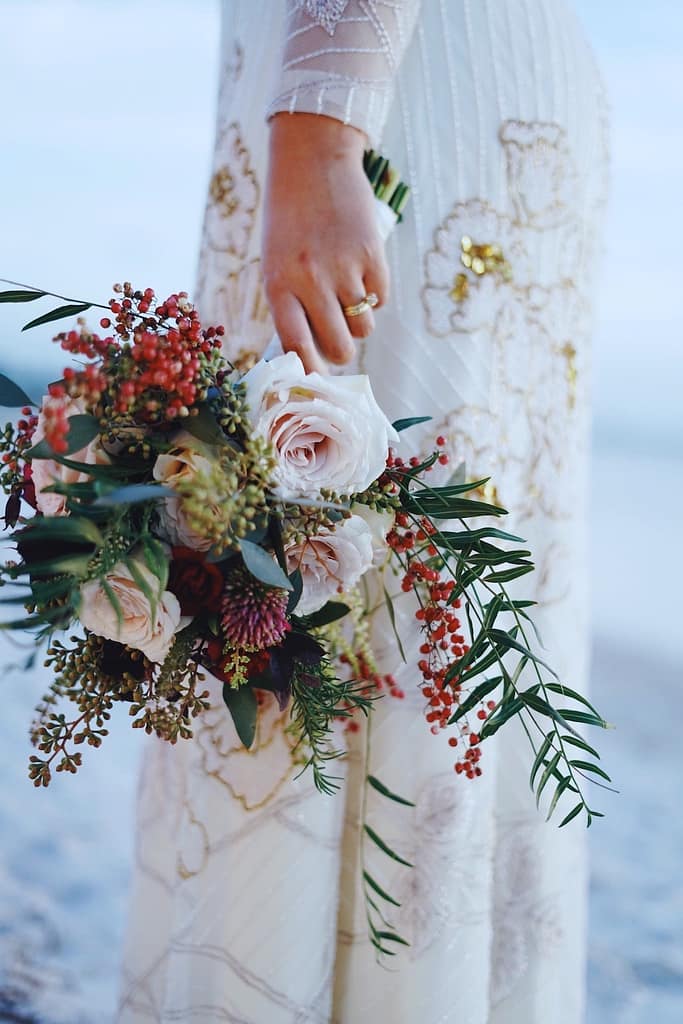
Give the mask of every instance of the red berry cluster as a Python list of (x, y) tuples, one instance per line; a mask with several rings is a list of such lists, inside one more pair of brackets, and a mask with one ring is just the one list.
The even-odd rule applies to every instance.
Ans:
[[(456, 585), (454, 579), (444, 579), (436, 561), (438, 550), (430, 539), (438, 530), (426, 516), (416, 520), (402, 512), (398, 512), (394, 527), (387, 537), (387, 543), (399, 557), (404, 571), (400, 586), (404, 592), (415, 591), (421, 601), (414, 617), (421, 623), (423, 638), (418, 665), (422, 678), (422, 693), (427, 702), (425, 710), (426, 719), (435, 735), (448, 727), (450, 720), (462, 697), (462, 686), (452, 668), (469, 650), (457, 613), (462, 601), (451, 596)], [(467, 748), (462, 757), (454, 766), (456, 772), (474, 778), (482, 774), (478, 763), (481, 757), (480, 738), (463, 717), (456, 725), (461, 737), (451, 736), (447, 742), (454, 748), (464, 741)], [(395, 475), (413, 471), (422, 466), (426, 472), (432, 467), (413, 457), (407, 463), (390, 452), (386, 467)], [(476, 712), (478, 720), (484, 721), (495, 706), (495, 701), (490, 701)], [(448, 454), (438, 450), (436, 461), (443, 465), (448, 463)], [(445, 444), (445, 438), (440, 436), (435, 440), (439, 449)]]
[(69, 367), (64, 372), (64, 385), (69, 396), (82, 398), (89, 409), (102, 413), (101, 400), (105, 397), (104, 415), (110, 407), (115, 416), (126, 416), (149, 423), (169, 421), (189, 415), (191, 408), (204, 397), (206, 386), (201, 374), (212, 352), (221, 347), (222, 327), (202, 328), (199, 317), (185, 292), (175, 293), (157, 306), (153, 289), (135, 290), (129, 282), (113, 286), (117, 295), (108, 303), (114, 319), (106, 316), (99, 321), (104, 330), (113, 329), (113, 335), (102, 338), (84, 328), (57, 335), (56, 339), (66, 351), (93, 360), (79, 371)]
[[(353, 659), (355, 671), (355, 676), (358, 680), (367, 684), (367, 690), (381, 693), (386, 690), (391, 697), (400, 700), (405, 699), (405, 692), (400, 688), (394, 675), (390, 673), (381, 675), (370, 665), (362, 652), (354, 652)], [(361, 724), (353, 717), (344, 718), (345, 722), (344, 731), (350, 733), (358, 732)], [(341, 664), (351, 665), (351, 658), (342, 653), (339, 657)], [(344, 711), (360, 710), (356, 707), (352, 708), (350, 704), (342, 705)]]
[(60, 384), (53, 384), (48, 388), (50, 399), (44, 402), (41, 410), (43, 431), (45, 440), (56, 454), (65, 454), (68, 450), (67, 437), (69, 430), (69, 425), (66, 410), (66, 391), (64, 386)]

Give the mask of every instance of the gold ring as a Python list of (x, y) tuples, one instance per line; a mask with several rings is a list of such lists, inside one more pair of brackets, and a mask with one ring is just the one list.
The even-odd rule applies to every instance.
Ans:
[(375, 293), (371, 292), (363, 297), (357, 304), (342, 307), (343, 314), (347, 317), (354, 317), (359, 316), (378, 305), (378, 298)]

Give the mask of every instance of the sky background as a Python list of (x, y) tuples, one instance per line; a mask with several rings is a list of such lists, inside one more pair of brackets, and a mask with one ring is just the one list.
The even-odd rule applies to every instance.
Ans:
[[(679, 1024), (683, 996), (681, 828), (671, 816), (680, 805), (681, 633), (678, 621), (683, 561), (679, 539), (683, 499), (683, 377), (682, 246), (683, 5), (674, 0), (577, 0), (576, 5), (603, 70), (612, 104), (612, 192), (609, 211), (594, 351), (593, 540), (593, 627), (596, 658), (594, 689), (619, 727), (605, 744), (623, 791), (594, 837), (590, 1024)], [(0, 0), (0, 89), (2, 120), (0, 155), (0, 275), (78, 298), (105, 299), (120, 274), (163, 295), (193, 282), (213, 136), (219, 21), (218, 0)], [(81, 779), (64, 779), (37, 804), (24, 777), (24, 728), (41, 687), (40, 679), (17, 677), (8, 683), (10, 697), (0, 728), (0, 772), (5, 781), (0, 806), (0, 1017), (6, 964), (19, 962), (33, 1001), (20, 1019), (35, 1024), (60, 1024), (55, 1006), (62, 1006), (64, 1024), (97, 1024), (109, 1020), (132, 831), (131, 810), (139, 746), (124, 722)], [(50, 379), (62, 366), (49, 329), (20, 334), (26, 308), (3, 307), (0, 319), (0, 370), (23, 382)]]

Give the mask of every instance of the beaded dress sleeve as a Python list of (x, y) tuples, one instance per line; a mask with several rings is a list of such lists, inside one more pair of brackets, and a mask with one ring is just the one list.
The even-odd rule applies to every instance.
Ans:
[(392, 99), (394, 79), (413, 32), (419, 12), (420, 0), (287, 0), (287, 15), (281, 69), (267, 113), (268, 117), (280, 111), (314, 113), (330, 116), (365, 132), (371, 144), (378, 145)]

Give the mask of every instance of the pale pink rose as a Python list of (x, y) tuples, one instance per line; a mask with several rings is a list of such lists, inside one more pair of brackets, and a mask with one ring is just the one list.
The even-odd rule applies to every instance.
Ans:
[[(208, 455), (209, 449), (187, 431), (181, 431), (175, 436), (173, 448), (167, 453), (158, 456), (154, 465), (153, 474), (155, 480), (172, 489), (179, 489), (186, 482), (196, 477), (198, 473), (208, 473), (213, 465)], [(207, 551), (211, 546), (212, 541), (196, 533), (189, 525), (183, 510), (181, 498), (169, 497), (160, 504), (159, 513), (161, 530), (165, 538), (174, 546), (181, 546), (200, 551)]]
[(154, 622), (152, 618), (150, 603), (128, 568), (124, 563), (118, 563), (105, 577), (120, 606), (123, 619), (119, 622), (116, 612), (100, 580), (92, 580), (83, 585), (80, 592), (81, 602), (78, 617), (82, 625), (93, 633), (141, 651), (151, 662), (162, 663), (173, 644), (176, 631), (182, 626), (180, 605), (174, 594), (167, 590), (162, 591), (160, 581), (142, 561), (136, 559), (135, 564), (137, 571), (157, 598)]
[[(54, 493), (50, 493), (45, 490), (56, 482), (70, 484), (85, 482), (90, 479), (88, 474), (68, 468), (51, 459), (34, 459), (31, 464), (32, 479), (35, 487), (37, 509), (47, 516), (58, 516), (66, 514), (66, 496)], [(36, 429), (33, 438), (33, 445), (44, 439), (44, 418), (43, 411), (47, 405), (63, 404), (67, 418), (87, 412), (85, 405), (81, 399), (70, 400), (54, 399), (46, 395), (42, 401)], [(108, 465), (110, 460), (97, 437), (84, 448), (68, 456), (71, 460), (92, 465)]]
[(383, 472), (390, 442), (398, 443), (398, 436), (374, 398), (367, 376), (324, 376), (318, 373), (306, 374), (297, 354), (290, 352), (253, 367), (244, 377), (249, 416), (254, 432), (270, 441), (278, 460), (274, 475), (274, 491), (281, 499), (292, 500), (301, 497), (319, 497), (321, 489), (349, 495), (365, 491)]
[(339, 521), (334, 530), (325, 528), (303, 542), (292, 545), (285, 551), (288, 571), (291, 575), (298, 568), (302, 575), (303, 589), (301, 598), (296, 608), (296, 614), (307, 615), (323, 607), (327, 601), (351, 590), (373, 563), (373, 551), (372, 536), (369, 526), (360, 516), (353, 515), (349, 518)]
[(365, 521), (370, 531), (373, 551), (373, 566), (379, 566), (385, 562), (389, 554), (389, 549), (386, 541), (386, 537), (393, 527), (395, 522), (395, 512), (390, 509), (379, 511), (360, 503), (354, 503), (351, 507), (351, 512)]

